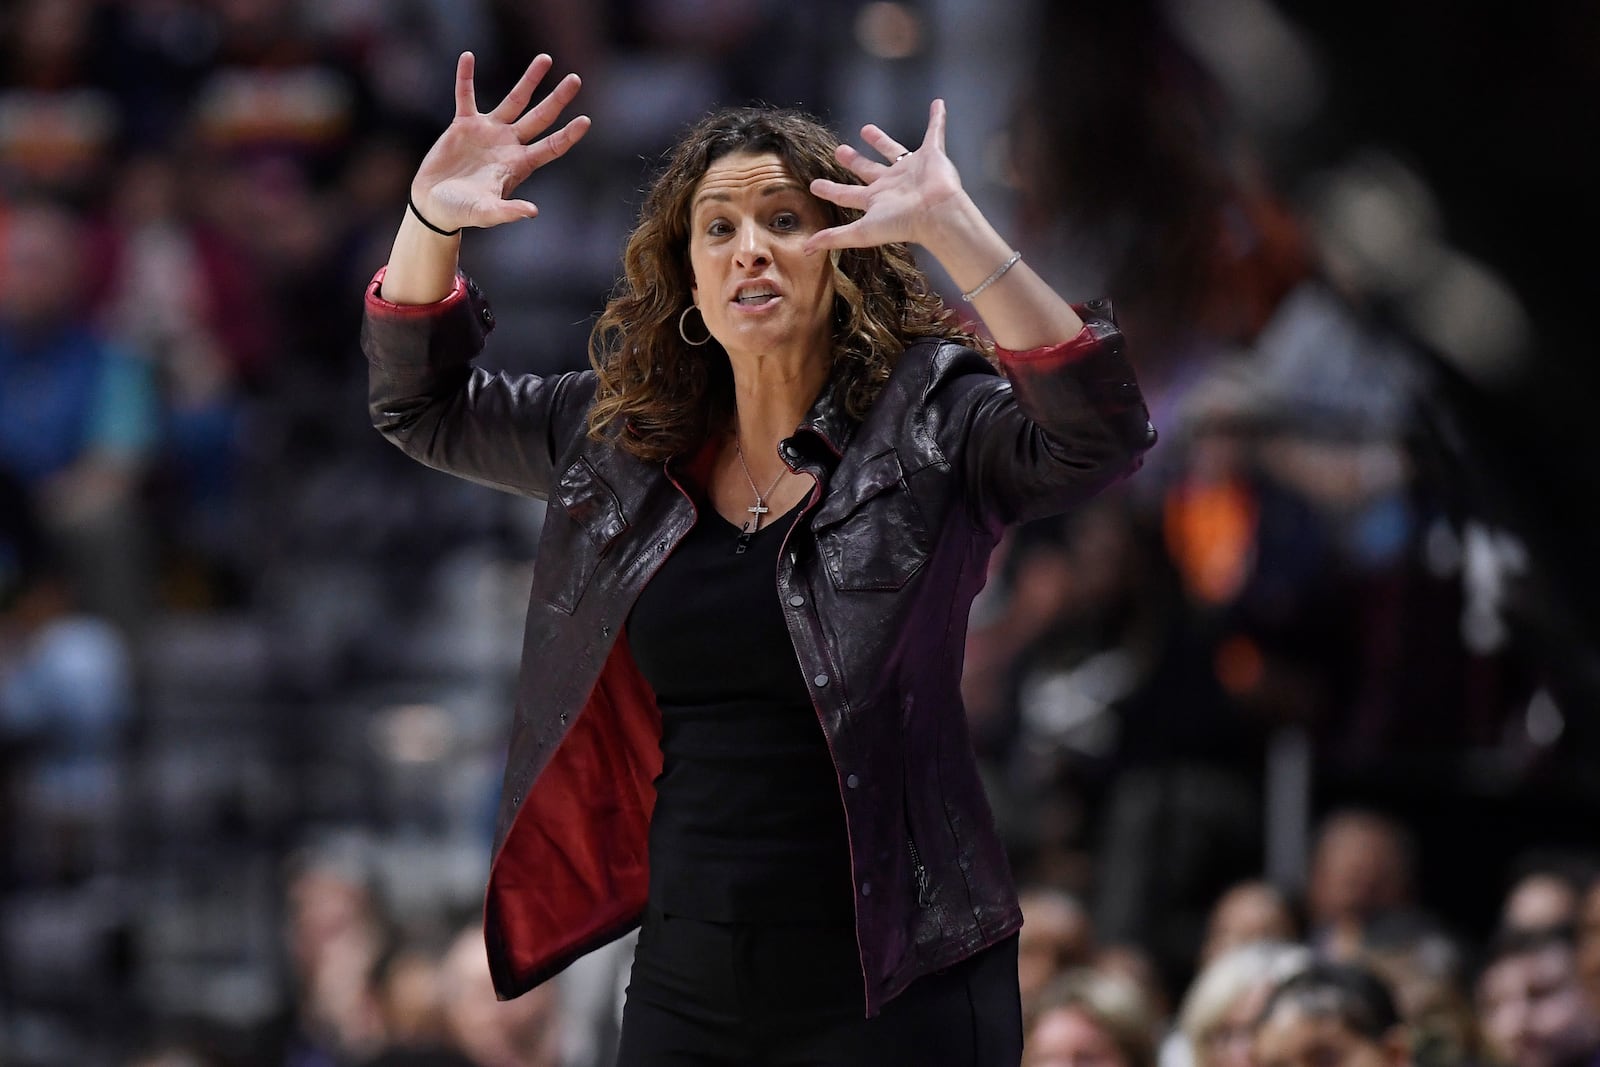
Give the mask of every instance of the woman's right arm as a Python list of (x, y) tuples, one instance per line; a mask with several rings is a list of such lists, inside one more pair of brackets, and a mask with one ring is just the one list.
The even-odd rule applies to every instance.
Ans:
[(538, 215), (532, 202), (507, 198), (533, 171), (565, 153), (589, 128), (584, 115), (543, 136), (581, 85), (576, 75), (568, 75), (537, 105), (527, 110), (537, 84), (551, 69), (550, 56), (538, 56), (506, 97), (490, 112), (478, 113), (473, 85), (474, 59), (464, 52), (456, 67), (455, 118), (424, 158), (410, 186), (411, 201), (397, 233), (388, 264), (369, 285), (362, 339), (370, 367), (369, 404), (374, 425), (407, 453), (429, 465), (494, 487), (543, 495), (548, 489), (555, 446), (575, 428), (557, 425), (561, 413), (575, 407), (561, 402), (578, 391), (573, 376), (507, 378), (470, 367), (493, 323), (486, 300), (458, 272), (459, 232), (463, 227), (489, 227)]

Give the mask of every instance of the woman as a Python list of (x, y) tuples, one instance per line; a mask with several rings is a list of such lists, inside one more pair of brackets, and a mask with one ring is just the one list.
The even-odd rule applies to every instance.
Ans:
[(1374, 973), (1354, 964), (1316, 964), (1285, 981), (1273, 992), (1256, 1024), (1254, 1040), (1255, 1059), (1263, 1067), (1409, 1067), (1411, 1061), (1410, 1042), (1390, 992)]
[(1133, 980), (1084, 968), (1064, 973), (1043, 992), (1029, 1027), (1024, 1067), (1156, 1067), (1156, 1018), (1148, 1002)]
[(1170, 1040), (1163, 1050), (1162, 1063), (1171, 1067), (1192, 1064), (1196, 1067), (1253, 1067), (1252, 1050), (1254, 1024), (1274, 987), (1311, 964), (1311, 952), (1302, 945), (1264, 940), (1229, 949), (1209, 962), (1190, 986), (1179, 1011), (1178, 1032), (1182, 1040)]
[[(624, 255), (625, 275), (594, 332), (590, 371), (548, 378), (492, 376), (469, 365), (493, 320), (479, 292), (457, 275), (458, 229), (533, 217), (534, 206), (505, 195), (584, 136), (585, 116), (546, 133), (579, 89), (572, 75), (524, 114), (551, 61), (542, 55), (493, 111), (476, 111), (470, 54), (457, 66), (456, 117), (423, 161), (388, 265), (369, 288), (364, 336), (375, 425), (418, 460), (486, 484), (550, 499), (533, 584), (518, 699), (486, 903), (486, 938), (498, 992), (513, 997), (643, 921), (623, 1023), (621, 1063), (1015, 1064), (1020, 1054), (1015, 935), (1021, 914), (968, 745), (957, 691), (966, 614), (1003, 524), (1063, 510), (1130, 470), (1155, 436), (1106, 307), (1071, 308), (1023, 264), (973, 206), (943, 150), (944, 106), (935, 101), (923, 144), (912, 151), (870, 125), (871, 159), (794, 113), (744, 110), (713, 115), (690, 130), (649, 192)], [(999, 345), (1003, 379), (941, 305), (910, 261), (905, 242), (921, 243), (963, 287)]]

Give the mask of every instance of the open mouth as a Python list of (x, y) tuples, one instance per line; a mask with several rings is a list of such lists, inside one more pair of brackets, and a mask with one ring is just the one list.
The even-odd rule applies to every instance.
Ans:
[(751, 288), (740, 293), (734, 298), (734, 302), (739, 305), (752, 307), (764, 305), (778, 299), (779, 295), (775, 290), (768, 288)]

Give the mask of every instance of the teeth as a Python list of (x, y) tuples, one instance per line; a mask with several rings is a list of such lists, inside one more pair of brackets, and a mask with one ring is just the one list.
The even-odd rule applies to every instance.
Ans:
[(769, 291), (755, 291), (740, 294), (736, 299), (739, 303), (762, 303), (776, 297), (776, 293)]

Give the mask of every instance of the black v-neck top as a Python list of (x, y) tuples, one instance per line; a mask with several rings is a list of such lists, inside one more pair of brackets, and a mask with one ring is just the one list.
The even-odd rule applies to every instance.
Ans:
[(702, 500), (698, 521), (640, 594), (628, 621), (628, 644), (662, 711), (662, 767), (650, 832), (650, 900), (663, 912), (716, 922), (844, 919), (853, 914), (847, 835), (836, 772), (789, 635), (776, 587), (777, 562), (784, 537), (801, 508), (770, 520), (751, 536), (744, 554), (735, 553), (741, 532)]

